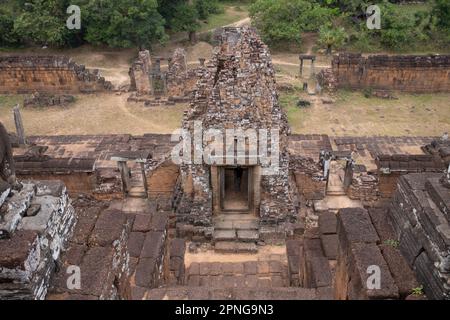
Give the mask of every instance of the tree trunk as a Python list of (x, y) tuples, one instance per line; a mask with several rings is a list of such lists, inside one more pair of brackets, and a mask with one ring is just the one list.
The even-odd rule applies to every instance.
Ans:
[(195, 44), (197, 41), (197, 35), (195, 31), (190, 31), (189, 34), (189, 41), (193, 44)]

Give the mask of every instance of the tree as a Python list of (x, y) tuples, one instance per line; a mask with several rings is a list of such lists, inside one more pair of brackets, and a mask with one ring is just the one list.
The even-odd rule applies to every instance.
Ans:
[(42, 45), (60, 46), (65, 44), (70, 32), (66, 27), (64, 16), (65, 12), (62, 1), (52, 0), (33, 0), (24, 4), (23, 11), (14, 21), (14, 32), (19, 35), (26, 42)]
[(156, 0), (90, 0), (83, 11), (86, 12), (86, 34), (85, 39), (94, 44), (106, 44), (112, 47), (127, 47), (138, 46), (141, 48), (146, 47), (150, 47), (152, 43), (157, 41), (164, 42), (167, 38), (164, 28), (164, 20), (158, 11), (158, 4)]
[(440, 27), (444, 29), (450, 30), (450, 1), (446, 0), (435, 0), (435, 2), (432, 13), (437, 19), (437, 23), (438, 27)]
[(326, 47), (326, 53), (331, 54), (333, 48), (337, 48), (342, 47), (345, 42), (347, 38), (347, 34), (343, 28), (334, 28), (327, 25), (320, 28), (319, 33), (319, 44), (320, 44)]
[(15, 33), (14, 28), (14, 21), (13, 17), (9, 14), (0, 10), (0, 46), (7, 46), (16, 44), (19, 40), (19, 36)]
[(396, 48), (394, 49), (403, 48), (412, 43), (417, 39), (422, 39), (426, 38), (426, 34), (423, 31), (423, 26), (419, 20), (426, 18), (419, 15), (415, 15), (403, 10), (395, 5), (385, 2), (380, 5), (381, 13), (381, 29), (374, 32), (375, 35), (379, 34), (381, 43), (388, 48)]
[(174, 15), (171, 21), (172, 30), (179, 32), (189, 32), (189, 38), (192, 42), (196, 42), (196, 31), (199, 29), (200, 25), (198, 21), (198, 12), (194, 6), (187, 3), (180, 3), (175, 9)]
[(198, 14), (199, 19), (204, 20), (206, 20), (210, 14), (218, 13), (222, 10), (217, 0), (195, 0), (194, 4)]
[(301, 32), (306, 31), (317, 31), (320, 26), (332, 20), (332, 17), (336, 14), (336, 10), (328, 8), (322, 7), (315, 2), (303, 0), (258, 0), (250, 6), (250, 14), (253, 24), (261, 33), (264, 40), (270, 44), (274, 44), (289, 43), (293, 42), (299, 44), (301, 43)]

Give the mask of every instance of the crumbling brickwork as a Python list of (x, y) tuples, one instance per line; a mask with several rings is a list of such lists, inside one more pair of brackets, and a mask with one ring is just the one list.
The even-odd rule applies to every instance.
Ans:
[(0, 207), (0, 300), (9, 299), (45, 299), (51, 278), (54, 273), (56, 265), (62, 261), (60, 257), (71, 237), (76, 220), (75, 210), (70, 203), (65, 186), (59, 181), (32, 181), (23, 183), (23, 189), (19, 192), (14, 191), (12, 195)]
[(142, 94), (151, 94), (151, 82), (149, 77), (150, 71), (152, 68), (150, 53), (147, 49), (143, 51), (139, 52), (138, 58), (134, 61), (129, 71), (130, 81), (131, 81), (130, 86), (130, 90), (134, 91), (135, 90)]
[(164, 59), (160, 57), (154, 57), (154, 63), (148, 50), (141, 51), (138, 57), (133, 63), (129, 71), (130, 79), (130, 90), (137, 92), (129, 97), (128, 101), (143, 102), (149, 106), (164, 104), (169, 105), (178, 102), (184, 102), (188, 101), (198, 79), (198, 70), (203, 68), (204, 59), (200, 59), (200, 66), (190, 69), (188, 67), (186, 57), (186, 51), (181, 48), (177, 48), (168, 60), (168, 67), (166, 71), (161, 70), (161, 61)]
[[(276, 226), (277, 224), (290, 221), (294, 212), (289, 196), (289, 159), (286, 146), (289, 129), (286, 117), (277, 100), (275, 75), (268, 47), (262, 42), (253, 28), (223, 28), (221, 38), (221, 45), (215, 48), (213, 56), (203, 69), (199, 70), (199, 80), (189, 109), (186, 113), (183, 122), (183, 128), (193, 134), (195, 121), (202, 122), (203, 130), (216, 129), (224, 133), (226, 129), (256, 129), (279, 130), (280, 143), (279, 172), (274, 175), (262, 175), (255, 188), (260, 188), (259, 198), (255, 205), (261, 224)], [(211, 174), (211, 167), (205, 164), (189, 164), (181, 166), (181, 183), (183, 191), (177, 210), (179, 222), (207, 227), (212, 225), (213, 203), (217, 203), (218, 190), (213, 190), (210, 181), (215, 179)], [(265, 168), (259, 161), (255, 167)], [(203, 148), (209, 145), (203, 141)]]
[(113, 89), (112, 84), (99, 74), (98, 70), (87, 70), (84, 65), (79, 65), (69, 58), (64, 56), (7, 56), (5, 57), (0, 57), (0, 93), (17, 93), (21, 94), (26, 93), (43, 92), (84, 93), (97, 92)]
[(332, 72), (334, 76), (329, 76), (329, 72), (325, 72), (320, 76), (323, 81), (322, 86), (326, 88), (331, 87), (361, 89), (366, 88), (386, 90), (395, 90), (411, 92), (450, 92), (450, 56), (446, 55), (428, 55), (424, 56), (406, 55), (395, 55), (391, 56), (383, 55), (373, 55), (366, 58), (359, 54), (342, 53), (333, 57), (332, 66)]

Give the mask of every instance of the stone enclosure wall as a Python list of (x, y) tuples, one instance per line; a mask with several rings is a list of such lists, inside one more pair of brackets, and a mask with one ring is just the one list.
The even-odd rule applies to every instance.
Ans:
[(378, 185), (380, 196), (384, 198), (389, 198), (393, 196), (395, 191), (396, 191), (398, 179), (403, 175), (410, 173), (427, 172), (441, 172), (445, 169), (443, 160), (437, 155), (430, 154), (412, 155), (399, 154), (397, 155), (380, 155), (375, 159), (378, 169), (378, 178), (379, 182)]
[[(395, 90), (411, 92), (450, 92), (450, 56), (432, 55), (414, 56), (416, 55), (397, 55), (393, 56), (381, 55), (376, 55), (364, 57), (359, 54), (342, 54), (334, 56), (332, 63), (332, 69), (334, 76), (335, 85), (339, 88), (344, 88), (361, 89), (365, 88), (389, 90)], [(324, 87), (329, 87), (328, 83), (324, 83)], [(324, 80), (331, 78), (324, 76)]]
[(22, 94), (38, 92), (49, 92), (54, 93), (58, 92), (71, 93), (88, 93), (109, 90), (113, 88), (112, 84), (99, 74), (98, 70), (87, 70), (84, 65), (79, 65), (69, 58), (64, 56), (6, 56), (0, 58), (0, 93), (17, 93)]

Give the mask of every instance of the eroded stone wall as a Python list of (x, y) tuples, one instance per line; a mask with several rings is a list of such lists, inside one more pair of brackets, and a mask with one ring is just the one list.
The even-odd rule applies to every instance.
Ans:
[[(346, 88), (361, 89), (365, 88), (389, 90), (395, 90), (411, 92), (450, 92), (450, 56), (446, 55), (429, 55), (425, 56), (405, 55), (396, 55), (392, 56), (382, 55), (373, 55), (366, 58), (358, 54), (344, 54), (342, 53), (333, 57), (332, 66), (334, 77), (325, 76), (329, 73), (324, 74), (324, 80), (331, 79), (335, 79), (335, 85), (340, 88)], [(326, 83), (324, 83), (325, 88), (330, 86)]]
[(57, 92), (70, 93), (88, 93), (109, 90), (113, 88), (112, 84), (99, 74), (98, 70), (87, 70), (84, 65), (79, 65), (69, 58), (64, 56), (7, 56), (5, 57), (0, 57), (0, 93), (19, 93), (19, 94), (39, 92), (48, 92), (53, 93)]
[(72, 234), (76, 219), (75, 211), (70, 202), (65, 186), (59, 181), (31, 181), (23, 183), (23, 188), (20, 192), (14, 191), (10, 196), (0, 207), (0, 300), (9, 299), (20, 300), (45, 299), (51, 278), (55, 272), (56, 265), (61, 262), (61, 254), (65, 249)]
[[(289, 156), (286, 148), (289, 131), (286, 117), (278, 103), (276, 91), (275, 74), (268, 47), (262, 42), (254, 29), (248, 28), (223, 28), (221, 36), (221, 45), (215, 48), (212, 58), (199, 72), (199, 80), (189, 109), (186, 113), (183, 122), (183, 128), (193, 134), (195, 122), (201, 122), (204, 130), (215, 129), (225, 133), (225, 129), (255, 129), (278, 130), (280, 139), (279, 146), (279, 171), (275, 175), (260, 175), (260, 181), (256, 182), (259, 191), (256, 211), (262, 224), (274, 226), (290, 220), (294, 212), (289, 196)], [(181, 177), (182, 193), (180, 203), (177, 207), (178, 221), (199, 226), (211, 226), (213, 202), (213, 191), (210, 181), (212, 180), (210, 166), (203, 164), (190, 164), (181, 166)], [(259, 163), (255, 166), (263, 169), (265, 165)], [(203, 141), (203, 148), (212, 143)], [(243, 138), (236, 136), (232, 140)]]

